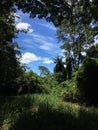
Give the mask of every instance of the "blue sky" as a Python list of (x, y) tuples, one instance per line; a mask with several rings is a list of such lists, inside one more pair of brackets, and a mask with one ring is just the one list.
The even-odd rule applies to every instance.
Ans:
[(28, 33), (19, 32), (18, 37), (16, 40), (22, 49), (21, 52), (22, 52), (22, 56), (21, 63), (23, 63), (27, 64), (30, 68), (32, 70), (38, 74), (39, 74), (39, 71), (38, 66), (43, 66), (47, 67), (50, 71), (51, 72), (53, 72), (54, 63), (53, 58), (54, 58), (59, 55), (59, 57), (62, 53), (62, 50), (58, 47), (60, 47), (60, 43), (58, 43), (58, 39), (56, 37), (56, 29), (52, 23), (48, 22), (47, 23), (45, 19), (40, 19), (36, 18), (32, 19), (29, 18), (29, 14), (24, 14), (20, 11), (18, 11), (16, 15), (21, 17), (19, 18), (21, 19), (16, 18), (16, 28), (20, 30), (23, 30), (27, 31), (28, 29)]

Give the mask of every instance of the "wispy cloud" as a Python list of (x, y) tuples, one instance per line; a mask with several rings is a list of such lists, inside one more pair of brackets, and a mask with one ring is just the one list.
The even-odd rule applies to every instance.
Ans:
[(38, 24), (40, 25), (53, 31), (56, 31), (56, 29), (54, 25), (49, 23), (44, 24), (40, 23)]
[(57, 45), (55, 44), (55, 40), (52, 38), (48, 36), (44, 36), (36, 33), (32, 33), (28, 35), (31, 36), (34, 41), (39, 43), (39, 47), (38, 45), (39, 49), (50, 51), (52, 51), (57, 48)]
[[(54, 51), (55, 48), (55, 51), (58, 47), (58, 45), (54, 43), (56, 42), (54, 38), (53, 40), (53, 37), (47, 36), (37, 33), (33, 32), (36, 31), (32, 28), (31, 24), (24, 22), (23, 23), (23, 19), (27, 19), (25, 18), (28, 17), (28, 14), (24, 14), (20, 11), (19, 10), (17, 15), (21, 16), (20, 17), (20, 22), (19, 20), (16, 24), (16, 28), (21, 31), (25, 31), (29, 33), (26, 34), (26, 37), (22, 40), (23, 44), (25, 41), (25, 45), (27, 43), (30, 48), (29, 43), (30, 45), (33, 41), (33, 45), (34, 45), (38, 48), (42, 50), (49, 51)], [(53, 31), (57, 30), (56, 29), (52, 23), (48, 23), (48, 22), (44, 24), (42, 23), (36, 23), (36, 24), (44, 27)], [(37, 43), (39, 44), (36, 44)]]
[(37, 61), (42, 61), (42, 63), (46, 64), (50, 64), (54, 62), (50, 59), (46, 57), (41, 57), (34, 54), (34, 53), (27, 52), (23, 54), (21, 59), (20, 60), (21, 63), (26, 63), (27, 64)]
[(25, 40), (25, 37), (22, 41), (22, 42), (30, 44), (32, 43), (32, 39), (26, 38)]

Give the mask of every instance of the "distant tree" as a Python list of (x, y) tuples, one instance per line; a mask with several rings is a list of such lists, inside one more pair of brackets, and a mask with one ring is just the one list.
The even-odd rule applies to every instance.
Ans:
[(40, 74), (40, 76), (46, 76), (50, 75), (50, 72), (48, 68), (44, 66), (39, 66)]

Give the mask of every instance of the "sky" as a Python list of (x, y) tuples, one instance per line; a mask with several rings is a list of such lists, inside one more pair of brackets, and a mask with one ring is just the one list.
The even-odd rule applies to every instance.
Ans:
[(60, 48), (60, 43), (58, 43), (58, 40), (56, 34), (56, 29), (53, 24), (54, 23), (48, 22), (44, 19), (40, 19), (36, 18), (32, 19), (29, 18), (29, 14), (24, 14), (20, 11), (17, 11), (17, 12), (16, 16), (18, 16), (21, 18), (16, 18), (16, 28), (21, 31), (23, 30), (28, 32), (27, 33), (21, 32), (19, 32), (18, 37), (19, 38), (15, 39), (18, 43), (21, 48), (22, 57), (20, 61), (24, 64), (28, 64), (26, 65), (34, 72), (38, 74), (40, 74), (39, 68), (37, 67), (41, 66), (44, 66), (48, 68), (51, 73), (53, 73), (53, 69), (55, 65), (54, 63), (54, 59), (57, 55), (58, 56), (62, 55), (62, 50)]

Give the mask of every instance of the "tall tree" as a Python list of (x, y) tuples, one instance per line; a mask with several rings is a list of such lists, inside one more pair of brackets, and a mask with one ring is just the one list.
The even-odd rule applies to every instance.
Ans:
[(13, 39), (16, 37), (15, 19), (15, 18), (14, 14), (16, 10), (15, 9), (14, 7), (13, 9), (13, 3), (12, 1), (8, 2), (8, 1), (3, 0), (1, 1), (0, 2), (0, 58), (1, 56), (0, 61), (0, 94), (10, 94), (13, 89), (13, 87), (15, 83), (14, 83), (16, 79), (18, 76), (19, 70), (20, 72), (19, 67), (19, 63), (18, 54), (20, 54), (19, 48), (17, 44), (18, 43), (15, 43)]
[(62, 82), (66, 80), (66, 70), (64, 66), (64, 64), (61, 57), (57, 56), (54, 60), (55, 65), (56, 64), (54, 68), (54, 74), (56, 78), (56, 79), (58, 82)]
[(86, 51), (85, 50), (85, 47), (91, 47), (89, 46), (93, 45), (94, 41), (94, 36), (92, 28), (87, 26), (84, 26), (80, 24), (81, 25), (71, 24), (69, 21), (65, 20), (64, 20), (60, 26), (59, 26), (57, 31), (58, 39), (62, 40), (64, 44), (61, 47), (61, 49), (65, 50), (64, 53), (64, 54), (67, 58), (69, 57), (74, 60), (73, 64), (74, 68), (75, 71), (75, 68), (79, 67), (79, 66), (83, 60), (83, 57), (82, 52)]

